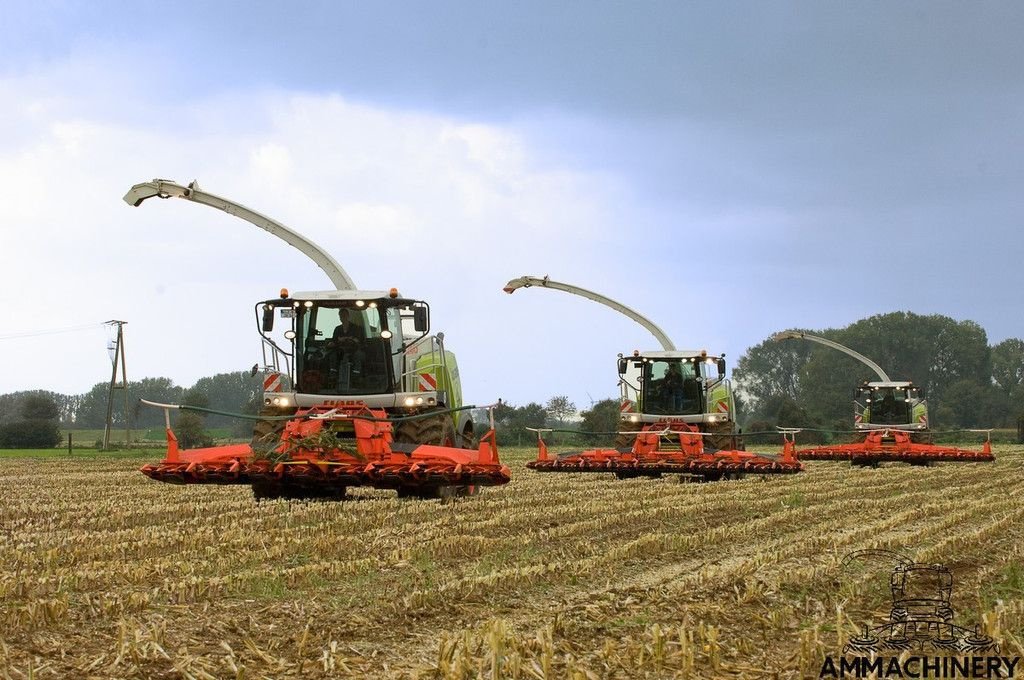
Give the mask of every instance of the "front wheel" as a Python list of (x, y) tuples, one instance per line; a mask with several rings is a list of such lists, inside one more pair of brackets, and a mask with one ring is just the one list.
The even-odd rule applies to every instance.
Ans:
[[(455, 448), (456, 435), (450, 412), (444, 411), (433, 416), (425, 416), (400, 422), (394, 430), (394, 441), (398, 443), (441, 446)], [(479, 487), (474, 485), (433, 485), (431, 486), (407, 486), (398, 488), (398, 498), (439, 499), (472, 496), (479, 493)], [(463, 448), (472, 448), (466, 446), (463, 439)]]
[(619, 420), (619, 433), (615, 436), (614, 448), (618, 450), (627, 452), (632, 451), (637, 434), (642, 430), (644, 423), (638, 421), (634, 422), (630, 420)]
[(282, 499), (287, 500), (341, 500), (345, 498), (347, 489), (343, 486), (335, 487), (318, 487), (314, 489), (303, 487), (280, 480), (258, 480), (251, 484), (254, 499), (258, 501)]
[(704, 437), (704, 442), (706, 447), (722, 451), (727, 450), (745, 450), (741, 437), (737, 434), (734, 424), (728, 422), (724, 423), (708, 424), (705, 431), (711, 436)]
[(281, 444), (281, 436), (288, 421), (285, 417), (294, 415), (296, 408), (284, 409), (269, 407), (264, 407), (259, 414), (261, 419), (256, 421), (253, 428), (253, 434), (250, 445), (255, 458), (269, 458), (271, 453)]

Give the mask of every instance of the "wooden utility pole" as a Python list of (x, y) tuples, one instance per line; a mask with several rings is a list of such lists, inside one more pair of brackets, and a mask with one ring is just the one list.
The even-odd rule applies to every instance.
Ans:
[[(112, 418), (114, 390), (119, 389), (123, 390), (125, 406), (124, 410), (126, 433), (126, 447), (130, 442), (130, 435), (125, 354), (123, 331), (123, 326), (128, 322), (119, 320), (106, 321), (104, 325), (117, 325), (117, 332), (112, 361), (112, 374), (108, 394), (108, 400), (103, 440), (103, 450), (109, 450), (110, 437), (112, 426)], [(120, 365), (122, 381), (121, 385), (117, 385), (118, 366)]]

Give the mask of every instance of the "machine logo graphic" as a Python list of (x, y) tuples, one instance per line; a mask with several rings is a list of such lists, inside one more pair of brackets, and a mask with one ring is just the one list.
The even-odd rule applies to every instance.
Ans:
[(983, 654), (998, 654), (999, 648), (995, 641), (976, 627), (972, 630), (953, 624), (954, 613), (950, 601), (953, 581), (951, 571), (942, 564), (919, 563), (902, 554), (887, 550), (862, 550), (847, 554), (842, 563), (844, 567), (857, 560), (872, 559), (885, 559), (895, 563), (890, 578), (892, 605), (887, 623), (869, 629), (866, 624), (860, 634), (851, 638), (843, 650), (843, 654), (863, 655), (874, 654), (926, 653), (978, 655)]

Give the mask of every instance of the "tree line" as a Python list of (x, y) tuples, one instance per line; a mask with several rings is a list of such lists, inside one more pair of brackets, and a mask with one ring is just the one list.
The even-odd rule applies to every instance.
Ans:
[[(112, 413), (112, 429), (117, 430), (130, 429), (134, 431), (164, 427), (164, 415), (161, 409), (146, 406), (138, 402), (140, 398), (163, 403), (182, 403), (230, 413), (256, 414), (262, 399), (262, 379), (243, 371), (204, 377), (188, 388), (176, 385), (171, 378), (160, 377), (129, 381), (125, 389), (115, 389)], [(59, 430), (101, 429), (105, 426), (108, 403), (109, 383), (98, 383), (85, 394), (71, 395), (41, 390), (16, 392), (0, 395), (0, 447), (41, 448), (54, 446), (62, 439)], [(185, 446), (207, 445), (210, 440), (204, 431), (205, 427), (229, 427), (235, 435), (243, 436), (251, 432), (251, 421), (234, 418), (227, 415), (211, 414), (201, 417), (191, 412), (175, 412), (175, 427), (180, 428), (179, 437)]]
[[(192, 403), (213, 409), (233, 413), (255, 413), (262, 398), (262, 384), (260, 376), (252, 376), (247, 372), (234, 372), (201, 378), (191, 387), (177, 386), (172, 379), (164, 377), (148, 378), (128, 382), (126, 393), (120, 389), (115, 390), (112, 418), (113, 427), (117, 429), (142, 429), (163, 426), (163, 410), (139, 404), (139, 398), (165, 403)], [(39, 390), (17, 392), (0, 395), (0, 424), (16, 420), (23, 401), (30, 397), (41, 397), (53, 402), (59, 427), (78, 429), (94, 429), (104, 427), (108, 402), (109, 383), (103, 382), (95, 385), (85, 394), (71, 395)], [(212, 427), (225, 427), (233, 425), (237, 420), (226, 416), (212, 414), (207, 417), (207, 424)]]
[[(238, 371), (202, 378), (189, 388), (177, 385), (169, 377), (147, 378), (128, 382), (127, 393), (115, 389), (112, 416), (113, 430), (163, 428), (163, 410), (139, 404), (139, 397), (152, 401), (197, 406), (227, 413), (256, 414), (263, 396), (261, 377)], [(110, 383), (98, 383), (85, 394), (70, 395), (40, 390), (0, 394), (0, 447), (43, 448), (55, 446), (61, 441), (60, 429), (99, 429), (104, 428)], [(501, 444), (529, 444), (536, 440), (536, 434), (526, 429), (546, 427), (609, 431), (617, 427), (618, 402), (611, 399), (595, 403), (591, 409), (582, 412), (583, 421), (574, 420), (578, 408), (565, 395), (551, 397), (544, 405), (532, 402), (520, 407), (501, 402), (494, 411)], [(206, 429), (230, 427), (235, 436), (244, 437), (251, 433), (252, 421), (223, 415), (175, 411), (173, 423), (180, 442), (186, 448), (211, 445)], [(479, 418), (481, 427), (486, 421), (486, 413), (480, 413)]]
[[(990, 346), (984, 329), (972, 321), (958, 321), (945, 316), (897, 312), (865, 318), (840, 329), (797, 329), (841, 343), (877, 362), (895, 380), (910, 380), (923, 389), (928, 402), (932, 429), (1014, 427), (1024, 414), (1024, 340), (1012, 338)], [(877, 377), (862, 363), (838, 351), (807, 341), (767, 339), (743, 353), (734, 370), (739, 422), (746, 431), (772, 430), (776, 425), (842, 431), (852, 428), (854, 390), (860, 383)], [(189, 388), (176, 385), (169, 377), (146, 378), (128, 383), (127, 394), (116, 390), (113, 411), (113, 428), (138, 430), (163, 427), (163, 411), (139, 404), (139, 397), (166, 403), (185, 403), (230, 413), (257, 414), (262, 397), (261, 378), (242, 371), (202, 378)], [(0, 395), (0, 448), (13, 438), (41, 447), (57, 436), (57, 429), (96, 429), (104, 427), (109, 384), (104, 381), (83, 394), (69, 395), (44, 391), (26, 391)], [(548, 427), (586, 432), (615, 432), (619, 427), (618, 399), (604, 399), (579, 412), (567, 396), (557, 395), (544, 404), (532, 402), (519, 406), (501, 402), (494, 411), (501, 445), (532, 444), (537, 435), (528, 429)], [(238, 437), (247, 435), (252, 422), (211, 413), (197, 424), (187, 421), (178, 425), (196, 431), (197, 443), (204, 444), (202, 427), (230, 427)], [(602, 442), (602, 437), (560, 435), (560, 441)]]
[[(537, 433), (527, 428), (549, 428), (562, 431), (552, 433), (544, 438), (550, 443), (554, 439), (560, 443), (570, 442), (604, 444), (610, 444), (614, 439), (614, 434), (619, 428), (619, 399), (606, 399), (593, 402), (590, 409), (578, 411), (576, 405), (563, 395), (551, 397), (544, 406), (534, 401), (519, 407), (500, 401), (494, 412), (498, 443), (504, 445), (532, 445), (537, 439)], [(572, 418), (578, 413), (580, 419)]]

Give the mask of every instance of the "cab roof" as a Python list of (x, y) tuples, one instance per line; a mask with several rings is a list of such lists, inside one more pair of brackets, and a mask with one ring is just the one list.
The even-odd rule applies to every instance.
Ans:
[[(638, 358), (645, 358), (666, 359), (683, 358), (691, 358), (698, 357), (703, 358), (708, 357), (716, 359), (721, 356), (705, 350), (676, 350), (674, 351), (640, 351)], [(632, 353), (622, 355), (626, 358), (632, 356)]]
[[(391, 297), (389, 291), (377, 290), (334, 290), (332, 291), (301, 291), (289, 294), (289, 299), (301, 300), (346, 301), (390, 299), (396, 299)], [(399, 295), (398, 298), (405, 299), (404, 296)]]

